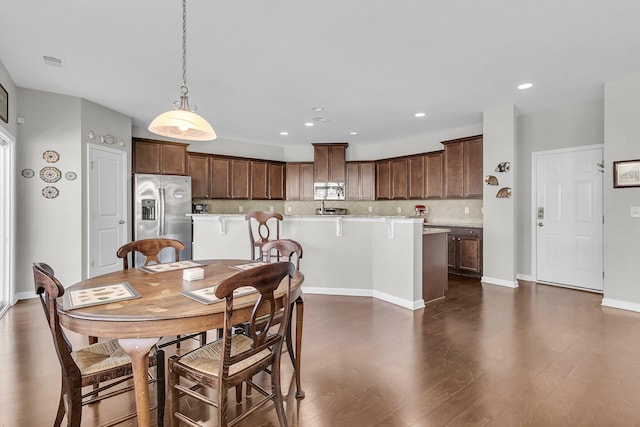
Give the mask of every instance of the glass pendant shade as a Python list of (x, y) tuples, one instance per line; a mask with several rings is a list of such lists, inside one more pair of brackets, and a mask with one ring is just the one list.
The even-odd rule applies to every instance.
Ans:
[(216, 139), (216, 134), (211, 125), (203, 118), (199, 115), (188, 110), (176, 109), (161, 114), (152, 121), (148, 127), (149, 131), (155, 134), (172, 138), (199, 141), (208, 141)]

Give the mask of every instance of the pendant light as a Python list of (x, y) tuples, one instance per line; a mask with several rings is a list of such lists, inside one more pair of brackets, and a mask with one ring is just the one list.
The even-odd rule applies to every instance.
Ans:
[(207, 141), (216, 139), (216, 135), (210, 124), (202, 117), (195, 113), (196, 108), (191, 109), (189, 105), (188, 92), (186, 81), (186, 0), (182, 0), (183, 15), (182, 52), (183, 63), (182, 70), (183, 74), (180, 101), (173, 102), (175, 109), (161, 114), (150, 123), (148, 130), (153, 133), (159, 135), (179, 139), (199, 141)]

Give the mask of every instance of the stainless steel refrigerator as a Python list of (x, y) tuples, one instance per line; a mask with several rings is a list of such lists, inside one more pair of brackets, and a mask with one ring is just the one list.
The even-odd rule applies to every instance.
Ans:
[[(159, 237), (179, 240), (185, 245), (185, 249), (180, 252), (180, 260), (192, 260), (192, 230), (191, 217), (185, 215), (191, 214), (191, 177), (187, 176), (135, 174), (133, 182), (134, 190), (135, 212), (134, 240)], [(170, 262), (174, 261), (172, 249), (163, 249), (158, 256), (161, 262)], [(134, 261), (135, 266), (143, 266), (145, 257), (137, 252)]]

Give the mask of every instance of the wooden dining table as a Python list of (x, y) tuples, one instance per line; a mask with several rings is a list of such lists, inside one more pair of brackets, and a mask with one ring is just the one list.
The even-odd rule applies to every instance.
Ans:
[[(232, 266), (240, 266), (255, 262), (250, 260), (195, 260), (204, 270), (204, 279), (189, 281), (183, 280), (183, 269), (160, 272), (151, 272), (142, 267), (119, 271), (87, 279), (68, 287), (65, 292), (66, 299), (58, 304), (61, 324), (73, 332), (101, 338), (119, 338), (119, 343), (132, 360), (138, 426), (150, 426), (149, 393), (147, 379), (149, 352), (161, 337), (215, 330), (223, 327), (225, 303), (221, 301), (207, 304), (183, 295), (183, 291), (192, 291), (210, 287), (240, 271)], [(138, 295), (131, 299), (86, 306), (79, 304), (74, 308), (68, 297), (73, 291), (90, 290), (125, 281)], [(294, 360), (297, 391), (296, 396), (300, 398), (305, 396), (300, 387), (300, 366), (303, 307), (301, 286), (305, 277), (299, 270), (292, 280), (290, 302), (296, 302), (295, 362)], [(234, 302), (238, 321), (249, 321), (256, 297), (254, 293), (236, 298)], [(276, 292), (276, 297), (282, 300), (286, 295), (287, 280), (284, 279)]]

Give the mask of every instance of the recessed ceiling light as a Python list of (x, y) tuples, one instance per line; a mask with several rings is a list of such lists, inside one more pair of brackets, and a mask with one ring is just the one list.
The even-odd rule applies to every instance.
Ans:
[(280, 135), (285, 136), (289, 135), (290, 134), (286, 131), (282, 131), (281, 130)]
[(312, 110), (313, 111), (320, 112), (318, 111), (323, 111), (324, 109), (324, 107), (316, 106), (317, 107), (313, 107)]
[(528, 89), (534, 86), (533, 85), (532, 83), (524, 83), (519, 85), (516, 87), (520, 90)]
[(314, 125), (314, 123), (310, 122), (306, 122), (304, 125), (308, 127), (313, 127)]
[(415, 113), (414, 116), (418, 118), (421, 118), (426, 116), (426, 113), (422, 112), (417, 112), (419, 113)]
[(358, 132), (357, 131), (354, 131), (350, 132), (350, 135), (358, 135)]

